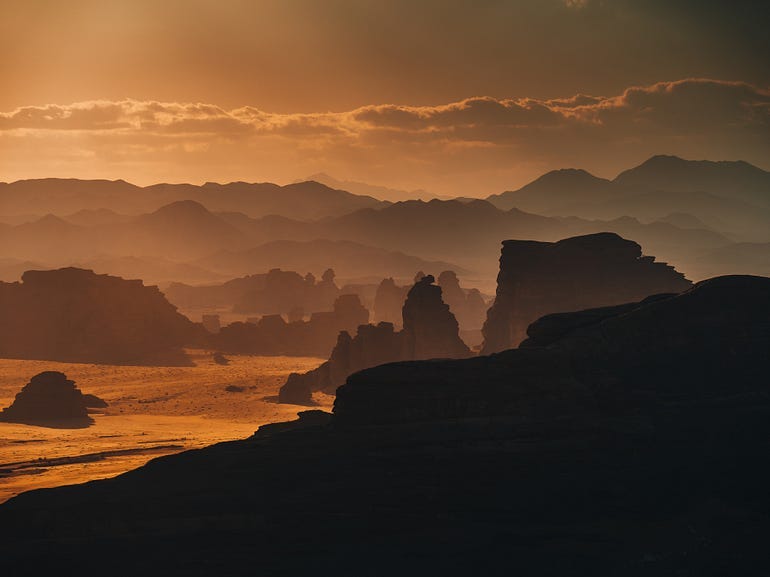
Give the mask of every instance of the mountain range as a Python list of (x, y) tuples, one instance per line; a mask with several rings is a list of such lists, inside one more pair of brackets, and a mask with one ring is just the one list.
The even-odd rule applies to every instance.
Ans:
[[(330, 266), (347, 278), (374, 276), (410, 276), (418, 269), (452, 268), (472, 272), (479, 288), (488, 289), (494, 283), (501, 240), (509, 239), (554, 240), (608, 230), (640, 243), (645, 252), (675, 265), (695, 280), (716, 274), (741, 273), (767, 274), (770, 269), (770, 173), (746, 163), (691, 161), (659, 155), (611, 180), (603, 179), (573, 168), (548, 173), (520, 189), (481, 199), (383, 201), (335, 189), (311, 181), (285, 186), (244, 183), (139, 187), (120, 181), (43, 180), (0, 184), (0, 214), (28, 214), (37, 206), (46, 206), (52, 213), (21, 224), (0, 224), (0, 277), (17, 274), (23, 262), (39, 263), (42, 267), (98, 264), (97, 270), (113, 273), (145, 273), (155, 281), (216, 282), (227, 276), (251, 274), (279, 266), (317, 273)], [(171, 201), (146, 211), (132, 212), (163, 199)]]
[(741, 161), (690, 161), (676, 157), (659, 155), (651, 158), (637, 167), (622, 172), (613, 180), (600, 178), (580, 169), (564, 169), (550, 172), (519, 189), (489, 196), (487, 200), (502, 210), (515, 208), (550, 216), (576, 216), (593, 219), (612, 219), (624, 216), (633, 216), (643, 221), (656, 220), (673, 213), (680, 213), (702, 221), (706, 226), (727, 234), (736, 240), (752, 242), (770, 242), (770, 172)]
[(207, 183), (199, 186), (191, 184), (158, 184), (142, 187), (123, 181), (89, 180), (49, 178), (0, 183), (0, 215), (39, 214), (40, 207), (53, 214), (64, 215), (84, 210), (107, 209), (115, 212), (134, 215), (153, 211), (164, 205), (181, 200), (195, 200), (216, 211), (240, 211), (254, 218), (271, 214), (285, 214), (301, 220), (315, 219), (343, 214), (363, 208), (382, 206), (388, 204), (372, 197), (353, 194), (347, 191), (334, 189), (318, 182), (306, 181), (282, 186), (271, 183), (232, 182), (227, 184)]

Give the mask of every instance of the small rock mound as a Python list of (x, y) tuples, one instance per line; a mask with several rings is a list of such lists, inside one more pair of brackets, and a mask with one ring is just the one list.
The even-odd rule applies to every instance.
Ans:
[(89, 401), (75, 385), (74, 381), (68, 380), (65, 374), (55, 371), (45, 371), (34, 376), (16, 397), (12, 405), (0, 412), (0, 421), (56, 428), (86, 428), (94, 422), (88, 415), (88, 406), (95, 406), (96, 401), (102, 401), (95, 396)]
[(108, 403), (95, 395), (91, 394), (83, 394), (83, 398), (85, 405), (88, 409), (100, 409), (108, 407)]

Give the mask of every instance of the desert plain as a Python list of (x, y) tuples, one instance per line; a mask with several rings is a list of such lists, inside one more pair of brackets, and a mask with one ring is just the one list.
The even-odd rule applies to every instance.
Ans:
[[(37, 373), (50, 370), (64, 372), (86, 394), (93, 394), (108, 402), (108, 407), (92, 414), (95, 423), (84, 429), (59, 429), (0, 422), (0, 504), (21, 492), (112, 477), (143, 465), (152, 458), (249, 436), (262, 424), (291, 420), (305, 407), (277, 403), (278, 390), (290, 372), (307, 372), (322, 363), (323, 359), (308, 357), (269, 357), (228, 355), (229, 365), (216, 364), (210, 351), (187, 350), (194, 366), (124, 366), (68, 363), (33, 360), (0, 359), (0, 407), (9, 407), (18, 391)], [(331, 410), (333, 396), (316, 393), (317, 408)]]

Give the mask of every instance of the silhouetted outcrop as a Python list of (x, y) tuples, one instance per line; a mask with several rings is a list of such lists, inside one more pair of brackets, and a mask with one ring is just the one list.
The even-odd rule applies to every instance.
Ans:
[[(579, 312), (580, 321), (563, 316), (561, 337), (549, 336), (548, 344), (469, 359), (394, 363), (355, 373), (338, 392), (333, 418), (323, 415), (262, 429), (254, 438), (161, 458), (116, 479), (23, 494), (0, 506), (0, 542), (4, 542), (3, 569), (19, 575), (36, 558), (34, 569), (65, 570), (121, 558), (122, 569), (158, 573), (253, 575), (255, 559), (265, 574), (406, 575), (510, 574), (512, 568), (524, 575), (646, 576), (651, 575), (765, 575), (770, 568), (766, 542), (770, 527), (770, 469), (765, 458), (770, 437), (770, 278), (726, 277), (700, 283), (687, 292), (627, 306), (616, 314)], [(297, 546), (296, 535), (310, 536)], [(47, 555), (34, 557), (43, 545)], [(141, 551), (141, 558), (124, 552)]]
[(177, 364), (188, 362), (180, 347), (202, 343), (205, 332), (201, 325), (196, 325), (175, 310), (156, 287), (144, 286), (140, 280), (126, 280), (105, 275), (97, 275), (87, 270), (69, 268), (57, 270), (24, 272), (21, 283), (0, 283), (0, 318), (3, 322), (0, 338), (0, 357), (114, 364)]
[(392, 323), (381, 322), (376, 325), (361, 324), (353, 338), (348, 331), (339, 332), (335, 346), (328, 361), (316, 369), (304, 374), (292, 373), (280, 390), (279, 402), (308, 405), (313, 404), (312, 392), (322, 390), (332, 394), (350, 374), (366, 368), (400, 360), (413, 360), (433, 358), (460, 358), (470, 356), (470, 350), (458, 336), (458, 323), (441, 297), (441, 287), (434, 285), (434, 277), (422, 275), (410, 290), (402, 309), (403, 330), (396, 332)]
[(345, 386), (338, 388), (334, 411), (339, 421), (374, 422), (509, 415), (523, 418), (585, 416), (599, 412), (622, 414), (644, 409), (651, 404), (662, 406), (682, 395), (694, 401), (714, 395), (743, 395), (756, 388), (756, 381), (765, 378), (770, 370), (770, 278), (731, 275), (702, 282), (682, 294), (657, 294), (640, 302), (547, 316), (532, 324), (526, 346), (478, 359), (437, 363), (399, 363), (371, 369), (352, 375)]
[(220, 285), (200, 286), (192, 286), (174, 282), (166, 290), (169, 300), (177, 306), (187, 309), (225, 307), (231, 307), (235, 313), (286, 314), (300, 308), (303, 313), (329, 310), (340, 292), (334, 281), (333, 271), (319, 282), (310, 272), (303, 277), (298, 272), (273, 269), (267, 273), (251, 275), (226, 282)]
[(441, 288), (443, 300), (448, 304), (450, 309), (457, 319), (459, 325), (466, 330), (480, 329), (484, 322), (488, 306), (478, 289), (465, 290), (461, 288), (458, 277), (454, 271), (443, 271), (438, 278), (438, 284)]
[(517, 346), (525, 337), (527, 327), (536, 319), (547, 314), (636, 301), (653, 294), (665, 292), (680, 292), (690, 287), (691, 283), (683, 275), (664, 263), (654, 263), (654, 257), (642, 256), (641, 248), (637, 243), (624, 239), (613, 233), (599, 233), (548, 243), (529, 241), (507, 241), (503, 243), (495, 302), (489, 310), (483, 329), (484, 338), (483, 353), (497, 352)]
[(417, 360), (435, 358), (458, 358), (470, 355), (470, 351), (459, 337), (459, 326), (455, 317), (450, 311), (449, 307), (442, 299), (442, 287), (433, 284), (435, 279), (431, 274), (416, 282), (409, 292), (402, 311), (403, 323), (403, 337), (404, 345), (403, 358)]
[[(442, 291), (442, 299), (447, 305), (459, 324), (461, 331), (477, 331), (482, 327), (488, 306), (478, 289), (462, 289), (455, 271), (447, 270), (439, 274), (438, 283)], [(398, 286), (392, 278), (385, 278), (377, 288), (374, 301), (374, 320), (378, 322), (390, 322), (398, 329), (402, 328), (402, 309), (411, 286)], [(414, 277), (415, 284), (426, 276), (424, 272), (420, 271)]]
[(374, 319), (379, 322), (388, 322), (400, 327), (402, 322), (401, 313), (404, 302), (409, 289), (409, 286), (397, 286), (393, 278), (387, 278), (382, 280), (376, 291), (374, 306)]
[(266, 274), (262, 285), (258, 288), (245, 292), (235, 303), (233, 310), (240, 313), (269, 313), (274, 314), (287, 313), (294, 308), (299, 307), (310, 312), (328, 310), (339, 294), (339, 290), (334, 283), (334, 274), (329, 275), (318, 283), (312, 275), (303, 277), (296, 272), (273, 269)]
[(234, 322), (222, 328), (219, 333), (209, 338), (211, 346), (225, 352), (249, 354), (305, 356), (328, 356), (340, 331), (353, 331), (356, 327), (369, 322), (369, 312), (361, 303), (357, 295), (351, 294), (342, 294), (335, 300), (332, 311), (314, 312), (307, 321), (297, 319), (287, 323), (281, 315), (265, 315), (255, 323), (249, 322)]
[(12, 405), (0, 412), (0, 421), (58, 428), (85, 428), (94, 422), (88, 415), (88, 407), (105, 407), (105, 402), (92, 395), (85, 396), (75, 385), (74, 381), (67, 379), (63, 373), (54, 371), (45, 371), (34, 376), (17, 395)]

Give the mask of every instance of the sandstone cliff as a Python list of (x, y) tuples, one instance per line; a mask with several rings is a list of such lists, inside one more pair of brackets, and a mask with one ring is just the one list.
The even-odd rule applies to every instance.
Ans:
[(96, 274), (89, 270), (66, 268), (57, 270), (24, 272), (21, 283), (0, 283), (0, 317), (2, 324), (0, 335), (0, 357), (114, 364), (177, 364), (186, 362), (180, 347), (201, 342), (206, 331), (177, 312), (156, 287), (143, 285), (142, 281)]
[(526, 329), (533, 321), (546, 314), (574, 311), (594, 307), (614, 305), (640, 300), (650, 295), (665, 292), (678, 293), (690, 287), (691, 283), (683, 275), (664, 263), (654, 262), (654, 257), (643, 256), (640, 246), (613, 233), (600, 233), (565, 239), (554, 243), (510, 240), (503, 243), (495, 302), (489, 310), (483, 329), (484, 338), (483, 355), (516, 347), (526, 336)]

